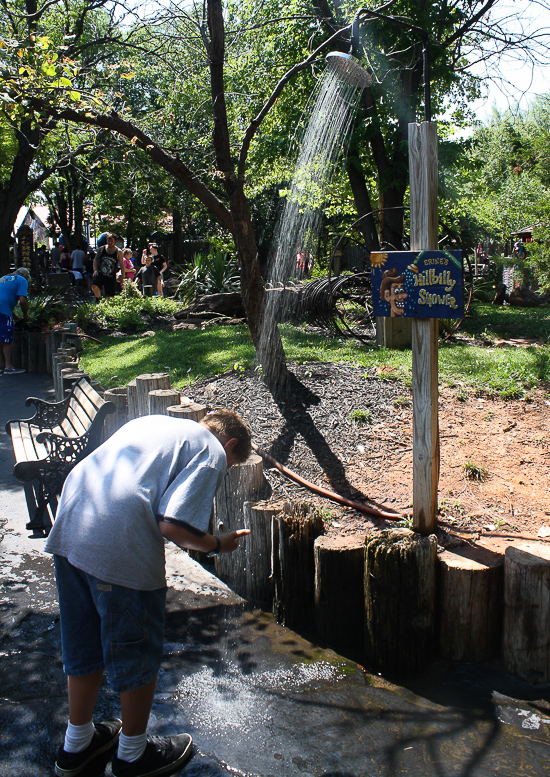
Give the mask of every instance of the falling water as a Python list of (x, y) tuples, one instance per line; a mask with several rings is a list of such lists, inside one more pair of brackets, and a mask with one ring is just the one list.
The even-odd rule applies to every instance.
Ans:
[[(316, 258), (318, 239), (326, 197), (345, 141), (354, 118), (360, 94), (359, 81), (355, 78), (347, 78), (341, 64), (341, 57), (327, 58), (328, 66), (313, 95), (311, 117), (302, 139), (299, 155), (285, 205), (277, 221), (270, 255), (268, 284), (275, 287), (285, 285), (289, 279), (300, 275), (300, 260), (307, 262)], [(268, 293), (266, 315), (280, 321), (281, 308), (289, 305), (288, 295)]]

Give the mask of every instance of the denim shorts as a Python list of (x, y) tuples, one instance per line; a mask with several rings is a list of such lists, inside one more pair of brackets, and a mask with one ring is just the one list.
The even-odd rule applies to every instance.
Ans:
[(80, 676), (107, 669), (111, 687), (117, 693), (135, 690), (148, 684), (157, 674), (162, 661), (165, 619), (166, 588), (149, 591), (140, 591), (105, 582), (73, 566), (66, 558), (55, 555), (54, 559), (59, 599), (62, 651), (64, 672), (69, 676)]
[(8, 316), (4, 314), (0, 313), (0, 343), (10, 343), (13, 341), (14, 331), (14, 321), (13, 317)]

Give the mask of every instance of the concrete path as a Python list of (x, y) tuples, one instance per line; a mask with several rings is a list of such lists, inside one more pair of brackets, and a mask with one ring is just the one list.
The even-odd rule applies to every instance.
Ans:
[[(496, 666), (449, 665), (441, 663), (407, 685), (396, 685), (274, 623), (270, 615), (255, 611), (180, 550), (171, 548), (168, 554), (169, 594), (165, 656), (151, 719), (150, 731), (161, 734), (190, 730), (197, 745), (197, 755), (182, 773), (188, 777), (375, 777), (415, 775), (426, 777), (541, 777), (550, 773), (550, 687), (523, 684)], [(7, 419), (30, 415), (23, 401), (30, 394), (52, 399), (52, 382), (44, 375), (0, 376), (0, 519), (2, 575), (0, 597), (0, 777), (40, 777), (53, 774), (52, 762), (66, 722), (65, 680), (61, 668), (59, 627), (51, 560), (42, 551), (44, 540), (29, 540), (25, 531), (26, 507), (22, 490), (10, 474), (14, 460), (4, 426)], [(117, 700), (105, 683), (100, 695), (98, 716), (117, 715)]]

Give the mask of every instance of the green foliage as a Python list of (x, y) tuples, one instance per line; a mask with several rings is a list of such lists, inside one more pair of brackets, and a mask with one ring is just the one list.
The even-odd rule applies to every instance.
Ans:
[[(171, 371), (179, 388), (196, 379), (235, 369), (239, 372), (254, 365), (254, 350), (247, 327), (212, 327), (203, 331), (185, 330), (174, 332), (157, 332), (155, 336), (138, 341), (134, 338), (106, 338), (107, 347), (86, 350), (85, 368), (103, 384), (107, 374), (117, 374), (125, 383), (141, 373), (158, 371), (159, 365)], [(533, 348), (492, 348), (447, 343), (441, 345), (439, 355), (440, 381), (455, 386), (461, 382), (460, 392), (466, 400), (472, 391), (507, 398), (516, 398), (526, 391), (550, 382), (550, 345)], [(411, 352), (367, 347), (351, 340), (342, 340), (284, 325), (281, 329), (284, 347), (289, 360), (299, 363), (319, 361), (350, 362), (363, 368), (368, 376), (386, 378), (390, 375), (411, 386)], [(523, 322), (526, 328), (544, 325), (550, 331), (550, 316), (540, 311), (511, 311), (510, 327), (517, 321)], [(480, 306), (475, 328), (486, 326), (490, 316), (499, 315), (491, 306)], [(100, 312), (111, 303), (85, 306)], [(517, 336), (517, 330), (498, 329), (503, 332)], [(532, 314), (538, 314), (538, 322), (531, 322)], [(485, 311), (488, 319), (484, 322), (482, 316)], [(159, 298), (147, 298), (153, 303)]]
[(89, 303), (81, 305), (77, 312), (77, 323), (83, 330), (95, 327), (102, 328), (114, 328), (125, 331), (136, 332), (145, 330), (149, 324), (147, 316), (172, 315), (180, 308), (174, 300), (160, 297), (147, 297), (135, 296), (135, 284), (127, 281), (128, 289), (119, 295), (99, 303)]
[(463, 465), (463, 470), (467, 478), (471, 480), (475, 480), (481, 482), (487, 480), (489, 476), (489, 472), (485, 466), (477, 463), (472, 460), (467, 460)]
[(369, 409), (359, 409), (351, 412), (348, 417), (349, 419), (358, 425), (372, 424), (372, 411)]
[(28, 307), (28, 322), (29, 326), (39, 326), (41, 327), (50, 326), (56, 323), (63, 323), (73, 317), (75, 310), (75, 306), (67, 299), (67, 295), (65, 290), (58, 287), (47, 287), (39, 293), (28, 297), (27, 305)]
[(191, 264), (183, 271), (179, 285), (176, 291), (176, 296), (184, 302), (190, 304), (201, 295), (222, 292), (238, 291), (241, 285), (236, 263), (233, 259), (228, 259), (226, 253), (219, 249), (215, 249), (207, 254), (199, 253), (194, 255)]

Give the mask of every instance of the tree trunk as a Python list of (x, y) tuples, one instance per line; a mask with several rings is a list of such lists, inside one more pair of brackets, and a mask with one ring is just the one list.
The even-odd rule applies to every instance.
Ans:
[(149, 391), (149, 415), (161, 414), (162, 415), (168, 415), (167, 411), (169, 407), (179, 404), (180, 400), (180, 392), (172, 388), (168, 389), (156, 389)]
[[(238, 529), (245, 528), (244, 502), (249, 500), (254, 501), (259, 499), (267, 484), (263, 474), (263, 462), (260, 456), (253, 454), (243, 463), (230, 468), (214, 499), (214, 534), (221, 534)], [(246, 596), (249, 585), (248, 581), (249, 573), (247, 562), (249, 552), (247, 548), (248, 538), (244, 537), (237, 549), (230, 554), (221, 554), (215, 557), (216, 574), (239, 595)]]
[(479, 662), (493, 658), (499, 650), (502, 629), (503, 583), (503, 565), (502, 558), (483, 549), (479, 548), (466, 550), (467, 555), (446, 551), (438, 555), (438, 580), (439, 642), (442, 657), (450, 660)]
[(503, 659), (507, 669), (531, 682), (546, 682), (550, 680), (550, 546), (542, 542), (532, 541), (507, 548), (505, 555), (505, 597), (503, 651)]
[(194, 402), (186, 398), (181, 398), (180, 403), (181, 404), (173, 405), (167, 408), (167, 415), (177, 418), (193, 420), (198, 422), (206, 416), (207, 412), (207, 407), (203, 405)]
[(407, 529), (394, 529), (374, 532), (367, 536), (366, 543), (364, 587), (365, 591), (365, 663), (373, 671), (399, 676), (411, 675), (425, 668), (433, 657), (435, 630), (435, 572), (437, 540), (434, 535), (423, 537)]
[(178, 202), (173, 207), (172, 211), (173, 223), (173, 258), (176, 264), (183, 264), (183, 218), (182, 209)]
[(380, 244), (371, 202), (369, 193), (367, 187), (365, 177), (358, 158), (354, 157), (348, 157), (348, 175), (358, 216), (361, 220), (356, 228), (360, 231), (363, 237), (367, 253), (367, 258), (370, 262), (370, 253), (380, 251)]
[(278, 561), (275, 565), (275, 595), (273, 610), (277, 622), (301, 632), (313, 630), (314, 624), (315, 578), (314, 545), (315, 541), (324, 531), (323, 520), (318, 510), (308, 503), (295, 503), (278, 515), (278, 528), (279, 546)]
[[(138, 407), (138, 414), (140, 417), (149, 415), (149, 392), (158, 389), (171, 389), (171, 383), (169, 373), (154, 373), (152, 374), (143, 374), (136, 377), (136, 383)], [(172, 401), (170, 404), (174, 404)]]
[(334, 537), (320, 536), (314, 542), (315, 566), (315, 609), (317, 638), (335, 648), (360, 649), (364, 644), (364, 622), (365, 602), (363, 592), (365, 545), (362, 537), (350, 539), (344, 536)]
[(262, 368), (262, 375), (271, 391), (277, 394), (285, 389), (288, 376), (284, 351), (276, 320), (266, 314), (265, 291), (261, 276), (253, 224), (247, 200), (242, 191), (237, 191), (231, 199), (231, 213), (235, 227), (234, 232), (240, 270), (242, 298), (253, 343), (256, 349), (258, 360)]
[(105, 416), (103, 431), (103, 440), (107, 439), (125, 424), (128, 420), (128, 390), (127, 386), (113, 388), (105, 391), (104, 396), (105, 401), (111, 401), (115, 407), (115, 412)]

